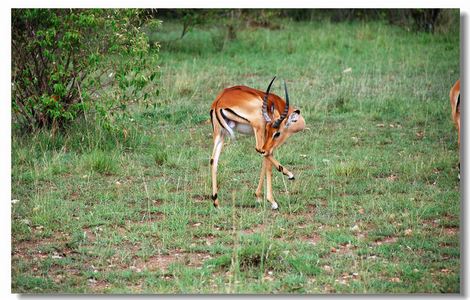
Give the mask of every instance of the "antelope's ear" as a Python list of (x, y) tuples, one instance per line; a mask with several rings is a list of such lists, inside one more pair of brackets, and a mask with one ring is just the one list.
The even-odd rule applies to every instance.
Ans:
[(300, 116), (300, 110), (296, 109), (293, 113), (290, 114), (286, 123), (285, 127), (288, 128), (292, 123), (297, 122)]

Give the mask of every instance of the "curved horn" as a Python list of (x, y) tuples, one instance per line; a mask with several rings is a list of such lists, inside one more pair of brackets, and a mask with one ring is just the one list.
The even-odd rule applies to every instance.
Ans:
[(267, 112), (267, 102), (270, 89), (276, 77), (275, 75), (274, 77), (268, 86), (265, 96), (263, 98), (262, 113), (265, 120), (268, 123), (272, 121)]
[(286, 83), (284, 80), (285, 95), (286, 99), (286, 104), (283, 112), (279, 118), (274, 123), (272, 127), (274, 128), (278, 128), (280, 124), (286, 117), (288, 113), (289, 107), (289, 98)]

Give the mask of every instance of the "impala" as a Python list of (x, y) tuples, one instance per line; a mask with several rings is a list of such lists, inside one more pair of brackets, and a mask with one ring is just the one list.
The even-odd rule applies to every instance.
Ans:
[(449, 94), (451, 107), (451, 115), (456, 127), (458, 131), (458, 144), (460, 148), (460, 80), (457, 80), (456, 82), (451, 89)]
[[(449, 95), (450, 99), (451, 111), (451, 115), (454, 123), (458, 131), (458, 139), (459, 153), (460, 151), (460, 80), (457, 80), (456, 82), (451, 89)], [(459, 163), (459, 171), (460, 169), (460, 161)], [(458, 177), (460, 178), (460, 171)]]
[(219, 205), (217, 191), (217, 167), (225, 136), (234, 137), (234, 131), (245, 134), (255, 134), (255, 148), (257, 152), (263, 155), (263, 159), (259, 181), (255, 194), (257, 201), (261, 201), (264, 180), (266, 176), (266, 198), (271, 204), (272, 209), (277, 209), (278, 205), (274, 199), (272, 191), (272, 166), (287, 176), (289, 180), (293, 180), (294, 176), (289, 170), (281, 165), (274, 157), (274, 150), (285, 142), (291, 135), (304, 129), (305, 125), (304, 119), (300, 114), (300, 110), (292, 108), (289, 104), (289, 98), (286, 85), (284, 81), (285, 100), (274, 94), (268, 93), (276, 77), (274, 77), (265, 92), (245, 86), (234, 86), (223, 90), (216, 98), (211, 107), (210, 114), (213, 131), (213, 139), (214, 145), (210, 161), (212, 182), (212, 198), (215, 208)]

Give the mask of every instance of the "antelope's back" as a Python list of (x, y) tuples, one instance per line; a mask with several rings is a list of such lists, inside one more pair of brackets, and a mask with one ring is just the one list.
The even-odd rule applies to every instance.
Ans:
[[(226, 88), (218, 94), (211, 106), (211, 110), (215, 109), (228, 108), (235, 109), (242, 114), (251, 115), (255, 112), (261, 116), (261, 110), (263, 103), (263, 97), (265, 96), (265, 92), (245, 86), (240, 85)], [(268, 97), (268, 107), (275, 106), (274, 118), (279, 116), (279, 112), (283, 110), (286, 102), (276, 94), (270, 93)]]
[(262, 101), (262, 97), (264, 94), (263, 92), (246, 86), (234, 86), (229, 88), (226, 88), (218, 94), (211, 107), (211, 108), (215, 108), (232, 107), (238, 103), (242, 102), (255, 101), (253, 102)]

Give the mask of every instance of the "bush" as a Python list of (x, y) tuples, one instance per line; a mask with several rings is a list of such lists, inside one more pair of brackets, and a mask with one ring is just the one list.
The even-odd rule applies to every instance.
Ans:
[(403, 27), (409, 30), (429, 32), (435, 32), (436, 29), (448, 22), (456, 22), (456, 20), (449, 20), (452, 14), (457, 13), (458, 15), (458, 10), (454, 9), (286, 9), (281, 12), (282, 17), (289, 17), (296, 21), (320, 21), (329, 20), (333, 22), (369, 21), (380, 20), (388, 21), (389, 23)]
[(159, 25), (159, 21), (143, 18), (144, 11), (133, 9), (118, 10), (114, 9), (12, 9), (12, 109), (14, 121), (20, 125), (28, 128), (61, 127), (89, 111), (111, 125), (114, 112), (125, 112), (130, 101), (148, 101), (150, 94), (158, 92), (154, 87), (158, 69), (155, 63), (157, 56), (147, 56), (149, 46), (146, 34), (139, 29), (143, 24), (150, 22), (154, 25)]

